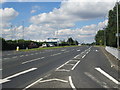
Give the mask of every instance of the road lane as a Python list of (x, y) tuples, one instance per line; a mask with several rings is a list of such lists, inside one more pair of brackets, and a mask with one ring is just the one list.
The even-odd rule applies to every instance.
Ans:
[[(46, 58), (43, 58), (43, 60), (37, 60), (33, 62), (24, 64), (18, 64), (20, 62), (14, 61), (12, 62), (17, 64), (17, 65), (13, 65), (12, 68), (10, 64), (9, 63), (10, 67), (8, 68), (6, 68), (5, 69), (3, 65), (3, 77), (3, 78), (13, 74), (17, 73), (21, 71), (23, 71), (29, 68), (38, 68), (38, 69), (34, 71), (31, 74), (31, 72), (24, 75), (19, 76), (14, 78), (9, 82), (3, 84), (3, 87), (12, 87), (12, 88), (16, 87), (20, 87), (20, 88), (24, 87), (29, 84), (33, 81), (37, 79), (41, 76), (50, 71), (51, 71), (57, 67), (64, 62), (70, 59), (71, 58), (72, 58), (76, 55), (80, 53), (81, 52), (77, 52), (78, 49), (82, 49), (80, 50), (83, 51), (89, 47), (74, 47), (70, 48), (66, 48), (66, 49), (65, 51), (61, 51), (64, 49), (55, 50), (57, 51), (50, 53), (47, 52), (42, 55)], [(35, 54), (34, 57), (41, 57), (40, 54), (39, 52), (39, 54)], [(51, 54), (53, 55), (55, 53), (62, 53), (54, 56), (51, 56)], [(25, 61), (27, 60), (20, 60), (22, 61), (18, 60), (21, 62)], [(3, 64), (7, 64), (6, 67), (7, 67), (8, 64), (8, 62), (7, 62)], [(31, 76), (33, 76), (36, 78), (31, 78)], [(66, 50), (70, 50), (68, 51), (70, 52), (66, 52)], [(14, 82), (18, 82), (17, 84)], [(47, 57), (45, 56), (50, 55)], [(23, 80), (21, 79), (24, 78)], [(19, 81), (20, 79), (20, 83)], [(32, 57), (33, 59), (33, 56)]]

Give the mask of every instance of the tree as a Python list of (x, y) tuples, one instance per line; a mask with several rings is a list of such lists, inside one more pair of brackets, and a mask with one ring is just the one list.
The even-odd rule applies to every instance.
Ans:
[(74, 44), (74, 40), (70, 37), (71, 38), (68, 38), (67, 42), (69, 45), (73, 45)]

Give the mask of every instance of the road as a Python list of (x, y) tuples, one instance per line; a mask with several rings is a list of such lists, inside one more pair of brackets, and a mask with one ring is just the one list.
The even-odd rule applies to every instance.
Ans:
[(79, 46), (77, 47), (69, 47), (54, 49), (36, 51), (22, 52), (23, 51), (18, 52), (14, 51), (7, 51), (3, 52), (2, 57), (3, 55), (2, 64), (3, 66), (1, 70), (2, 72), (2, 79), (0, 79), (0, 83), (4, 89), (7, 88), (20, 88), (24, 90), (31, 88), (69, 88), (75, 90), (79, 88), (102, 88), (106, 89), (111, 88), (115, 88), (117, 89), (120, 83), (119, 81), (120, 81), (118, 77), (118, 71), (111, 67), (111, 65), (107, 57), (106, 56), (99, 47)]

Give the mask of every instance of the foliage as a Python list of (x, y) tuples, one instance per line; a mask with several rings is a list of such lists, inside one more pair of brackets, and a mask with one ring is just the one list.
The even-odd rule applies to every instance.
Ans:
[[(108, 25), (106, 26), (107, 27), (102, 30), (98, 31), (95, 37), (96, 43), (98, 45), (104, 45), (104, 41), (103, 43), (104, 39), (105, 38), (106, 38), (106, 45), (108, 46), (117, 47), (117, 39), (116, 35), (117, 31), (117, 7), (116, 9), (117, 4), (116, 4), (113, 9), (114, 10), (110, 10), (109, 12), (108, 19)], [(119, 20), (119, 34), (120, 32), (120, 3), (119, 6), (119, 10), (118, 8), (119, 12), (118, 10)], [(105, 30), (105, 33), (104, 32)], [(105, 34), (105, 37), (104, 36)]]

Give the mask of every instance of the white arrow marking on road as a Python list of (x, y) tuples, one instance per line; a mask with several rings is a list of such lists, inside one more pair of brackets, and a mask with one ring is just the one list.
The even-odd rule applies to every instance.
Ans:
[(11, 80), (7, 80), (18, 76), (29, 72), (32, 71), (36, 70), (38, 68), (32, 68), (27, 70), (26, 70), (18, 73), (10, 76), (3, 79), (0, 79), (0, 84), (3, 83), (10, 81)]
[(115, 79), (104, 71), (100, 68), (95, 68), (95, 69), (105, 76), (112, 81), (117, 84), (120, 84), (120, 82)]

